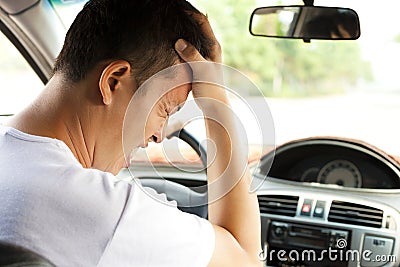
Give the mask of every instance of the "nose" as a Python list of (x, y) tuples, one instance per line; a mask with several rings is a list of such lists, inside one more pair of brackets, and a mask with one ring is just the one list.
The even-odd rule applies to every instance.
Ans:
[(157, 143), (161, 143), (164, 138), (163, 131), (158, 130), (160, 131), (155, 132), (152, 137), (153, 142)]
[(168, 124), (168, 119), (167, 119), (160, 128), (160, 130), (157, 130), (153, 135), (151, 138), (153, 142), (157, 143), (161, 143), (165, 136), (165, 128)]

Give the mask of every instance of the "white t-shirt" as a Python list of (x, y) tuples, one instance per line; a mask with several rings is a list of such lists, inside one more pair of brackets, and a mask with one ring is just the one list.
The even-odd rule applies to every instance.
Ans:
[(15, 129), (0, 125), (0, 239), (25, 247), (42, 255), (58, 266), (140, 266), (184, 267), (193, 266), (207, 266), (214, 249), (215, 236), (212, 226), (207, 220), (180, 211), (166, 202), (165, 195), (158, 195), (152, 190), (143, 188), (140, 184), (117, 181), (112, 174), (93, 169), (84, 169), (75, 158), (67, 146), (60, 140), (26, 134)]

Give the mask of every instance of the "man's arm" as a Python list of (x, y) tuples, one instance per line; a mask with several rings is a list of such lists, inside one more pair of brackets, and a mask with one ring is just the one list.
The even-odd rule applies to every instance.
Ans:
[[(207, 134), (207, 138), (213, 142), (215, 146), (208, 146), (208, 153), (209, 219), (214, 226), (216, 239), (214, 252), (209, 266), (259, 266), (263, 265), (258, 259), (258, 254), (261, 250), (260, 245), (260, 216), (256, 193), (249, 193), (251, 180), (247, 165), (247, 152), (240, 147), (240, 138), (238, 129), (235, 124), (234, 114), (230, 108), (229, 101), (224, 90), (221, 86), (201, 82), (192, 84), (192, 93), (197, 103), (202, 110), (205, 117)], [(197, 50), (190, 44), (179, 39), (176, 45), (176, 49), (180, 56), (185, 62), (189, 62), (194, 76), (194, 80), (214, 80), (223, 75), (218, 64), (205, 66), (201, 64), (191, 62), (221, 62), (221, 49), (206, 18), (202, 16), (201, 21), (204, 33), (216, 41), (211, 58), (207, 60), (203, 58)]]
[[(215, 143), (215, 156), (214, 161), (210, 164), (208, 169), (209, 195), (211, 203), (209, 203), (209, 221), (214, 224), (216, 236), (216, 248), (210, 266), (224, 266), (224, 264), (232, 266), (260, 266), (261, 262), (259, 261), (257, 256), (260, 251), (260, 217), (258, 204), (256, 194), (249, 194), (250, 184), (250, 176), (247, 167), (247, 151), (240, 149), (240, 141), (234, 128), (233, 116), (226, 111), (211, 117), (217, 120), (223, 122), (223, 126), (213, 120), (206, 120), (207, 136)], [(218, 180), (223, 183), (213, 186), (213, 184)], [(226, 192), (227, 194), (218, 199), (218, 197)], [(229, 191), (232, 186), (234, 188)]]

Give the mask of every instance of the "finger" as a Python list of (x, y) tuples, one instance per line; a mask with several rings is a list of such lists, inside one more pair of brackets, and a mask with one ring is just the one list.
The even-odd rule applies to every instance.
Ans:
[(180, 57), (185, 61), (187, 62), (200, 61), (206, 61), (204, 58), (194, 46), (182, 39), (178, 39), (176, 43), (175, 44), (175, 49)]

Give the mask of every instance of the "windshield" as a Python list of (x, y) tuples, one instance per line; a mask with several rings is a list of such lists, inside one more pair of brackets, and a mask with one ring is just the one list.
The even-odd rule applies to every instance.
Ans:
[[(352, 8), (359, 14), (361, 29), (361, 37), (355, 41), (312, 41), (306, 44), (301, 40), (294, 40), (254, 37), (249, 34), (248, 25), (251, 12), (255, 7), (266, 6), (303, 4), (299, 1), (269, 1), (197, 0), (192, 2), (207, 14), (222, 45), (224, 56), (224, 63), (238, 69), (252, 79), (265, 96), (273, 116), (276, 134), (275, 139), (277, 145), (295, 139), (316, 136), (335, 136), (358, 139), (368, 142), (394, 155), (400, 155), (400, 143), (398, 139), (400, 128), (396, 123), (400, 113), (400, 85), (397, 72), (400, 67), (400, 30), (396, 28), (399, 3), (395, 1), (385, 2), (385, 8), (377, 11), (376, 3), (364, 1), (336, 1), (331, 5)], [(315, 1), (315, 5), (327, 5), (326, 1)], [(248, 134), (250, 143), (257, 143), (257, 140)], [(247, 128), (249, 133), (253, 132), (252, 128)]]
[[(397, 125), (397, 119), (400, 114), (400, 85), (397, 73), (400, 68), (400, 31), (397, 27), (397, 13), (400, 3), (393, 0), (385, 2), (385, 8), (378, 10), (375, 2), (341, 0), (329, 2), (332, 6), (340, 6), (354, 9), (360, 15), (361, 37), (355, 41), (312, 41), (306, 44), (301, 40), (295, 40), (255, 37), (250, 35), (248, 28), (251, 12), (257, 7), (265, 6), (302, 4), (302, 1), (230, 0), (190, 0), (191, 3), (207, 14), (223, 49), (223, 62), (244, 74), (257, 86), (262, 95), (256, 89), (243, 86), (231, 78), (230, 82), (250, 103), (257, 103), (261, 98), (267, 101), (273, 117), (276, 146), (295, 139), (319, 136), (336, 136), (362, 140), (378, 147), (393, 155), (400, 155), (400, 129)], [(78, 0), (50, 0), (67, 28), (86, 1)], [(257, 122), (233, 100), (233, 106), (246, 129), (250, 145), (265, 145), (258, 135)], [(166, 141), (162, 148), (157, 145), (151, 145), (150, 161), (157, 161), (160, 154), (168, 154), (170, 161), (179, 161), (182, 157), (181, 153), (167, 152), (170, 141)], [(203, 122), (199, 120), (187, 125), (187, 130), (201, 141), (206, 137)], [(200, 163), (192, 151), (184, 156), (189, 164)], [(187, 146), (180, 142), (178, 150), (190, 150)], [(315, 1), (315, 5), (326, 5), (327, 1)], [(1, 111), (5, 114), (13, 114), (15, 109)], [(17, 106), (9, 102), (10, 106)]]

